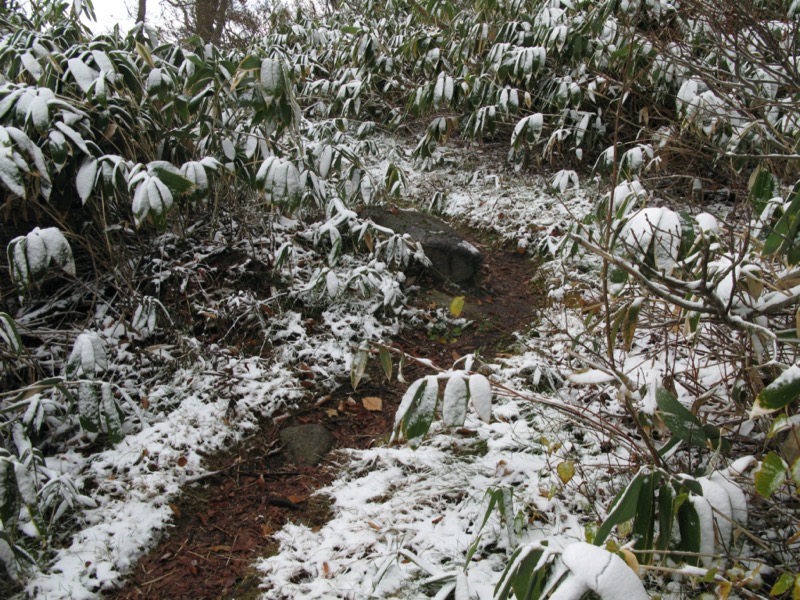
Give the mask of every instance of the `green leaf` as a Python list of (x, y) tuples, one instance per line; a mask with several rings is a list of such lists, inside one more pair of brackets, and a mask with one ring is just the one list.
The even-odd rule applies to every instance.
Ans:
[(643, 484), (650, 474), (647, 472), (639, 472), (626, 488), (618, 494), (614, 501), (607, 517), (601, 526), (598, 530), (593, 544), (599, 546), (603, 544), (613, 528), (613, 527), (631, 519), (635, 516), (640, 494)]
[(683, 560), (692, 565), (698, 565), (700, 557), (696, 554), (700, 552), (701, 544), (701, 525), (699, 516), (692, 502), (686, 501), (682, 502), (678, 511), (678, 521), (681, 538), (679, 548), (685, 552), (692, 553), (682, 557)]
[(784, 255), (793, 246), (795, 238), (800, 227), (800, 182), (797, 182), (790, 194), (790, 204), (776, 224), (773, 230), (768, 236), (765, 242), (762, 250), (762, 254), (767, 255), (779, 253)]
[(434, 418), (435, 414), (439, 391), (437, 378), (433, 376), (430, 376), (425, 379), (426, 383), (423, 387), (417, 399), (406, 413), (404, 420), (404, 428), (409, 445), (413, 448), (418, 447), (424, 437), (428, 432)]
[(779, 455), (774, 452), (770, 452), (764, 458), (754, 475), (756, 492), (764, 498), (769, 498), (775, 492), (782, 487), (786, 478), (786, 465)]
[(655, 547), (659, 550), (666, 550), (670, 543), (676, 507), (675, 498), (676, 494), (674, 488), (666, 481), (661, 484), (658, 497), (659, 523), (659, 533)]
[(795, 580), (795, 577), (789, 573), (783, 573), (770, 591), (770, 596), (781, 596), (793, 588)]
[(181, 194), (188, 192), (194, 188), (194, 183), (180, 174), (162, 166), (156, 166), (151, 169), (165, 185), (169, 188), (172, 193)]
[(663, 387), (659, 387), (656, 392), (656, 401), (659, 409), (658, 414), (675, 437), (692, 446), (704, 448), (708, 446), (717, 447), (720, 440), (720, 432), (716, 428), (706, 429), (700, 420), (677, 400), (672, 394)]
[(20, 356), (24, 348), (23, 343), (16, 326), (16, 323), (11, 316), (4, 312), (0, 312), (0, 338), (12, 351), (16, 356)]
[(759, 393), (750, 412), (750, 418), (752, 418), (770, 413), (780, 409), (788, 405), (800, 396), (800, 366), (794, 365), (787, 369)]
[(393, 369), (393, 364), (391, 354), (389, 351), (384, 348), (380, 348), (379, 353), (380, 362), (383, 370), (386, 377), (387, 381), (391, 381)]
[(351, 367), (351, 384), (355, 392), (365, 372), (369, 354), (368, 349), (362, 345), (356, 353), (355, 353)]
[[(656, 489), (660, 475), (659, 471), (644, 477), (638, 500), (632, 529), (632, 533), (636, 541), (634, 548), (640, 550), (651, 550), (653, 545), (655, 530), (655, 523)], [(652, 554), (646, 553), (638, 557), (640, 561), (647, 562), (652, 560)]]
[(17, 487), (17, 483), (14, 466), (9, 459), (0, 456), (0, 524), (7, 526), (15, 521), (19, 513), (19, 493)]

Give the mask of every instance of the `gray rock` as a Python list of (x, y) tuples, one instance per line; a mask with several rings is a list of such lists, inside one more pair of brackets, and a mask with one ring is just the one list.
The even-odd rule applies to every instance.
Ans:
[(431, 215), (411, 210), (405, 210), (388, 207), (369, 207), (360, 212), (362, 217), (371, 219), (376, 224), (390, 229), (399, 234), (408, 234), (421, 245), (426, 255), (432, 264), (432, 268), (438, 275), (455, 283), (464, 283), (474, 281), (479, 272), (483, 257), (480, 251), (464, 239), (447, 223)]
[(308, 424), (285, 428), (280, 433), (280, 439), (285, 448), (289, 451), (298, 466), (314, 466), (318, 464), (335, 444), (335, 438), (324, 426), (315, 424)]

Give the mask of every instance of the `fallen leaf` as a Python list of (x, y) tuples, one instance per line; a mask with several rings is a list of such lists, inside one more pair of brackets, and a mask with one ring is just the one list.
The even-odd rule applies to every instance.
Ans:
[(365, 397), (362, 399), (362, 403), (365, 409), (369, 411), (382, 411), (382, 399), (379, 397), (369, 396), (371, 397)]
[(181, 512), (180, 508), (176, 505), (172, 503), (169, 503), (168, 505), (177, 518), (181, 518), (182, 513)]
[(323, 562), (323, 577), (326, 578), (330, 578), (331, 576), (331, 571), (329, 566), (327, 562)]
[(207, 548), (211, 552), (225, 552), (231, 550), (231, 546), (227, 545), (217, 545)]
[(291, 495), (286, 497), (291, 502), (295, 504), (299, 504), (304, 502), (307, 500), (308, 496), (304, 495)]
[(184, 456), (181, 456), (177, 461), (177, 465), (180, 467), (184, 467), (188, 463), (188, 459)]
[(465, 296), (455, 296), (451, 302), (450, 307), (450, 311), (453, 317), (457, 318), (461, 316), (465, 303)]
[(141, 405), (144, 410), (148, 410), (150, 405), (149, 399), (146, 395), (145, 397), (143, 397), (141, 401)]
[(275, 531), (273, 527), (269, 524), (266, 524), (266, 523), (261, 525), (261, 532), (263, 537), (267, 537), (271, 536), (274, 532)]
[(444, 518), (444, 516), (442, 514), (441, 516), (434, 518), (431, 522), (433, 525), (437, 524), (443, 520)]
[(329, 418), (333, 418), (338, 417), (339, 413), (336, 409), (330, 408), (325, 410), (326, 413)]
[(382, 528), (378, 525), (373, 522), (367, 522), (367, 525), (373, 529), (377, 531), (381, 531)]

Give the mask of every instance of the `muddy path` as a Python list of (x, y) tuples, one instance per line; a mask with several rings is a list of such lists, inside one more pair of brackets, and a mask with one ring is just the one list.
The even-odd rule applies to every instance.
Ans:
[[(396, 409), (408, 383), (386, 382), (374, 364), (369, 376), (354, 394), (349, 384), (294, 413), (263, 423), (259, 432), (226, 454), (207, 458), (209, 470), (217, 472), (191, 484), (171, 508), (176, 516), (160, 544), (140, 560), (120, 591), (105, 594), (108, 599), (243, 599), (260, 597), (259, 576), (252, 563), (279, 550), (272, 535), (290, 521), (320, 528), (330, 517), (330, 500), (313, 492), (331, 482), (346, 456), (335, 449), (364, 448), (387, 442)], [(487, 361), (512, 350), (515, 332), (535, 324), (537, 308), (544, 304), (533, 261), (509, 249), (480, 246), (485, 257), (479, 284), (464, 290), (421, 279), (421, 291), (412, 301), (431, 315), (425, 327), (406, 328), (393, 343), (410, 355), (432, 360), (446, 369), (460, 356), (475, 352)], [(335, 437), (335, 448), (319, 465), (311, 467), (297, 467), (279, 442), (281, 429), (302, 424), (321, 424)], [(448, 309), (455, 296), (464, 296), (463, 317), (472, 322), (458, 327), (436, 322), (436, 308)], [(411, 362), (403, 369), (407, 381), (429, 374), (428, 370)], [(381, 398), (380, 408), (365, 409), (364, 399)]]

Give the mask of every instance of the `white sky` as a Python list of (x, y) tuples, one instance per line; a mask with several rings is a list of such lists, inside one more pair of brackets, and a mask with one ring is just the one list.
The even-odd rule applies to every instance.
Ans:
[[(90, 26), (97, 34), (111, 29), (115, 24), (119, 23), (121, 30), (126, 31), (134, 25), (134, 18), (129, 17), (129, 13), (135, 14), (137, 0), (94, 0), (94, 6), (97, 17), (97, 23), (90, 23)], [(160, 8), (158, 0), (148, 0), (147, 5), (147, 20), (151, 20), (158, 13), (160, 13)]]

